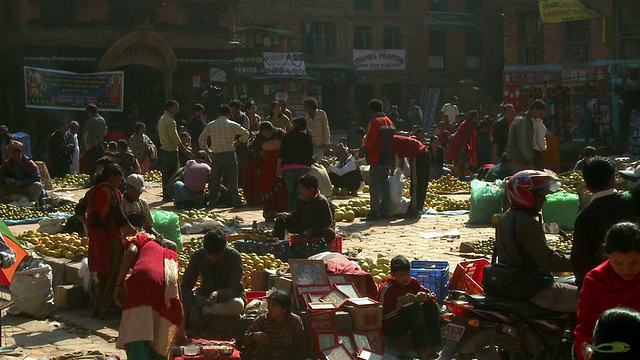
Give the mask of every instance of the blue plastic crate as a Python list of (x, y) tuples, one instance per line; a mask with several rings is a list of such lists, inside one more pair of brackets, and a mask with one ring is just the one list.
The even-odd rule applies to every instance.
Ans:
[(439, 304), (443, 302), (448, 293), (448, 287), (450, 278), (449, 263), (445, 261), (412, 261), (411, 265), (412, 268), (410, 272), (411, 276), (416, 278), (421, 285), (437, 294)]
[(31, 147), (30, 135), (26, 133), (22, 132), (18, 132), (16, 133), (12, 133), (11, 135), (14, 139), (18, 140), (23, 143), (23, 151), (22, 149), (23, 154), (29, 157), (31, 157), (32, 156)]

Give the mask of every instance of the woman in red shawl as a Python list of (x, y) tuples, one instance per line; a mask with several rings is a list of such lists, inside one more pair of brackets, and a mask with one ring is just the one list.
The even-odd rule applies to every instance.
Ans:
[[(173, 340), (176, 335), (184, 342), (183, 324), (183, 307), (179, 297), (178, 278), (178, 262), (176, 252), (159, 244), (154, 238), (145, 233), (141, 233), (127, 242), (127, 250), (124, 256), (115, 287), (114, 297), (115, 303), (123, 307), (117, 347), (126, 350), (128, 359), (145, 360), (168, 360)], [(123, 300), (125, 293), (125, 277), (132, 267), (132, 274), (126, 281), (127, 295), (123, 305)]]
[(281, 129), (275, 127), (268, 121), (263, 121), (260, 125), (259, 129), (260, 131), (253, 144), (253, 150), (255, 154), (255, 163), (259, 173), (260, 184), (259, 187), (262, 193), (263, 207), (263, 217), (268, 221), (273, 221), (277, 213), (283, 212), (287, 209), (288, 197), (286, 186), (282, 177), (277, 177), (277, 171), (278, 155), (284, 133)]
[(604, 311), (616, 307), (628, 307), (640, 311), (640, 227), (634, 223), (625, 222), (614, 225), (607, 233), (605, 239), (605, 251), (609, 259), (589, 272), (585, 278), (580, 294), (578, 310), (578, 324), (574, 330), (575, 338), (575, 350), (581, 360), (588, 359), (593, 352), (593, 331), (597, 320)]
[(121, 208), (122, 195), (118, 189), (122, 182), (123, 176), (122, 170), (116, 164), (110, 164), (105, 166), (95, 179), (96, 183), (86, 194), (86, 222), (89, 242), (88, 257), (89, 271), (97, 273), (97, 284), (94, 288), (93, 317), (107, 318), (118, 314), (118, 310), (113, 301), (113, 292), (123, 253), (123, 244), (124, 240), (123, 229), (129, 234), (135, 234), (136, 230), (129, 222)]
[(465, 170), (469, 164), (476, 166), (477, 163), (475, 142), (477, 125), (480, 119), (476, 110), (472, 110), (467, 113), (466, 118), (459, 126), (449, 142), (449, 159), (455, 163), (458, 174), (457, 174), (460, 179), (464, 178), (465, 174)]

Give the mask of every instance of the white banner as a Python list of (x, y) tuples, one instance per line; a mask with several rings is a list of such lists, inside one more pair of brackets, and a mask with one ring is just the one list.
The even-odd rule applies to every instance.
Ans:
[(265, 75), (278, 75), (287, 76), (306, 75), (306, 69), (302, 53), (271, 52), (263, 52)]
[(385, 50), (361, 49), (353, 49), (353, 62), (357, 71), (378, 71), (401, 70), (406, 70), (406, 50), (402, 49)]

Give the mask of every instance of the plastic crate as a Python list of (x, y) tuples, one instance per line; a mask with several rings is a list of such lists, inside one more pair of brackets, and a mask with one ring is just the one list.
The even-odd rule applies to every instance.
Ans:
[[(318, 237), (305, 236), (297, 235), (290, 235), (290, 242), (291, 246), (296, 245), (303, 245), (307, 246), (316, 244), (319, 239)], [(333, 242), (329, 245), (329, 249), (333, 252), (342, 253), (342, 240), (343, 240), (341, 236), (336, 236)]]
[(23, 148), (22, 153), (27, 156), (30, 157), (32, 156), (31, 145), (31, 137), (29, 134), (22, 132), (16, 132), (18, 133), (13, 133), (11, 134), (12, 138), (13, 138), (19, 141), (23, 144)]
[(264, 300), (262, 299), (266, 298), (266, 291), (249, 291), (247, 292), (246, 293), (247, 299), (247, 303), (251, 302), (252, 300), (257, 299)]
[(411, 261), (411, 267), (412, 267), (410, 272), (411, 276), (416, 278), (421, 285), (435, 293), (438, 298), (438, 302), (442, 304), (448, 293), (448, 288), (450, 276), (449, 269), (449, 263), (445, 261)]
[(482, 259), (458, 263), (449, 284), (450, 290), (459, 290), (464, 291), (470, 294), (486, 294), (482, 286), (483, 272), (484, 267), (490, 264), (489, 260), (483, 259)]
[(260, 256), (268, 254), (272, 254), (278, 259), (285, 261), (289, 261), (290, 257), (290, 245), (288, 241), (284, 240), (280, 240), (276, 243), (268, 243), (249, 241), (242, 240), (238, 240), (234, 242), (234, 247), (238, 252), (245, 253), (254, 253)]

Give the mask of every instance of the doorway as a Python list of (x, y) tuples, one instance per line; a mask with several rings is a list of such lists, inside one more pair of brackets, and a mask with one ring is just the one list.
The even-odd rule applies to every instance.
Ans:
[(365, 127), (365, 129), (369, 119), (368, 105), (369, 101), (374, 98), (374, 88), (373, 84), (356, 84), (354, 87), (354, 104), (357, 111), (360, 115), (358, 119), (359, 125)]
[[(128, 65), (114, 70), (124, 72), (124, 111), (121, 113), (113, 113), (114, 124), (124, 133), (127, 138), (133, 133), (135, 122), (140, 121), (146, 124), (148, 133), (155, 132), (156, 124), (159, 117), (163, 114), (165, 104), (167, 97), (165, 93), (165, 78), (162, 71), (143, 65)], [(139, 116), (133, 115), (134, 108), (138, 108), (140, 112)]]

